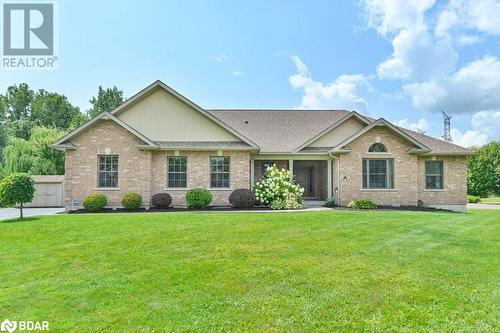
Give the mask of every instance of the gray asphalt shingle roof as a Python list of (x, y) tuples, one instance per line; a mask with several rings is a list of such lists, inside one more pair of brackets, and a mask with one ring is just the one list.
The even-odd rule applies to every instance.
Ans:
[(351, 112), (343, 110), (314, 111), (310, 110), (207, 110), (222, 121), (254, 142), (261, 148), (261, 152), (290, 152), (297, 148), (301, 145)]
[[(218, 109), (207, 110), (222, 121), (254, 142), (261, 148), (261, 152), (268, 153), (282, 153), (291, 152), (350, 113), (350, 111), (342, 110), (270, 110)], [(465, 154), (470, 153), (469, 149), (400, 127), (404, 132), (431, 149), (433, 154)], [(301, 150), (301, 152), (317, 153), (326, 153), (328, 147), (312, 148), (308, 147)], [(366, 118), (371, 122), (375, 119)]]

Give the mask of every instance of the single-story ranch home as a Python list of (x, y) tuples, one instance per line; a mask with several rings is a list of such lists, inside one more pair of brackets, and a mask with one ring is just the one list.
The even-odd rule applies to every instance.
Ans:
[(466, 209), (466, 186), (467, 156), (473, 152), (459, 146), (396, 126), (383, 118), (371, 119), (354, 111), (336, 110), (235, 110), (203, 109), (162, 82), (156, 81), (110, 112), (105, 112), (87, 122), (56, 142), (53, 147), (65, 150), (65, 207), (81, 206), (83, 199), (91, 193), (98, 192), (105, 194), (110, 206), (120, 206), (122, 196), (128, 192), (137, 192), (143, 197), (145, 206), (149, 207), (151, 195), (167, 191), (172, 197), (174, 205), (184, 205), (186, 190), (193, 188), (205, 188), (212, 191), (214, 205), (227, 205), (230, 192), (238, 188), (251, 188), (261, 177), (266, 167), (273, 164), (291, 171), (297, 183), (304, 187), (304, 199), (323, 200), (333, 197), (341, 207), (356, 199), (371, 199), (379, 205), (398, 206), (423, 206), (461, 211)]

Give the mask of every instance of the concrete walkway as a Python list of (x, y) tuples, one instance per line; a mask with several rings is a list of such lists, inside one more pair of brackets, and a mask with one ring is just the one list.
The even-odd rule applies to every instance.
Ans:
[[(24, 217), (28, 217), (42, 215), (51, 215), (63, 212), (66, 210), (63, 208), (24, 208), (23, 213)], [(19, 217), (19, 208), (0, 208), (0, 220), (15, 218)]]
[(489, 210), (500, 210), (500, 205), (496, 204), (475, 203), (474, 203), (468, 203), (467, 205), (467, 209), (472, 209)]

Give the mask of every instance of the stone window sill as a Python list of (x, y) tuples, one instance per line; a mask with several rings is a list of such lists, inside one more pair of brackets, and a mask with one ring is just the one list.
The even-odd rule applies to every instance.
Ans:
[(118, 188), (113, 188), (109, 187), (111, 188), (103, 187), (98, 187), (93, 189), (96, 191), (119, 191), (122, 189)]
[(377, 191), (386, 192), (398, 192), (398, 190), (396, 189), (360, 189), (360, 191), (377, 192)]

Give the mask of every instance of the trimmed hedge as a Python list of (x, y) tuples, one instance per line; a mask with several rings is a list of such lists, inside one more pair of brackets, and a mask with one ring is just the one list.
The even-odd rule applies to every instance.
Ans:
[(254, 203), (255, 203), (256, 199), (255, 195), (251, 190), (243, 188), (239, 188), (241, 189), (236, 189), (230, 194), (229, 199), (230, 204), (237, 208), (249, 208), (253, 207)]
[(140, 208), (142, 204), (142, 196), (141, 196), (137, 193), (133, 192), (129, 192), (124, 195), (121, 202), (123, 207), (127, 209), (128, 210), (136, 210)]
[(100, 193), (92, 193), (84, 199), (83, 204), (84, 208), (89, 212), (96, 212), (100, 210), (106, 206), (107, 202), (107, 197)]
[(479, 196), (469, 195), (467, 195), (467, 199), (468, 203), (477, 203), (481, 201)]
[(157, 208), (168, 208), (172, 202), (172, 200), (171, 196), (167, 193), (157, 193), (152, 196), (151, 201), (152, 205)]
[(212, 199), (212, 194), (206, 189), (199, 188), (195, 188), (188, 191), (187, 190), (186, 197), (186, 203), (187, 201), (188, 208), (195, 209), (201, 209), (205, 208), (211, 203)]
[(373, 201), (368, 199), (364, 200), (363, 199), (359, 199), (357, 200), (353, 200), (349, 203), (347, 207), (349, 208), (360, 209), (375, 209), (378, 207), (377, 206)]

